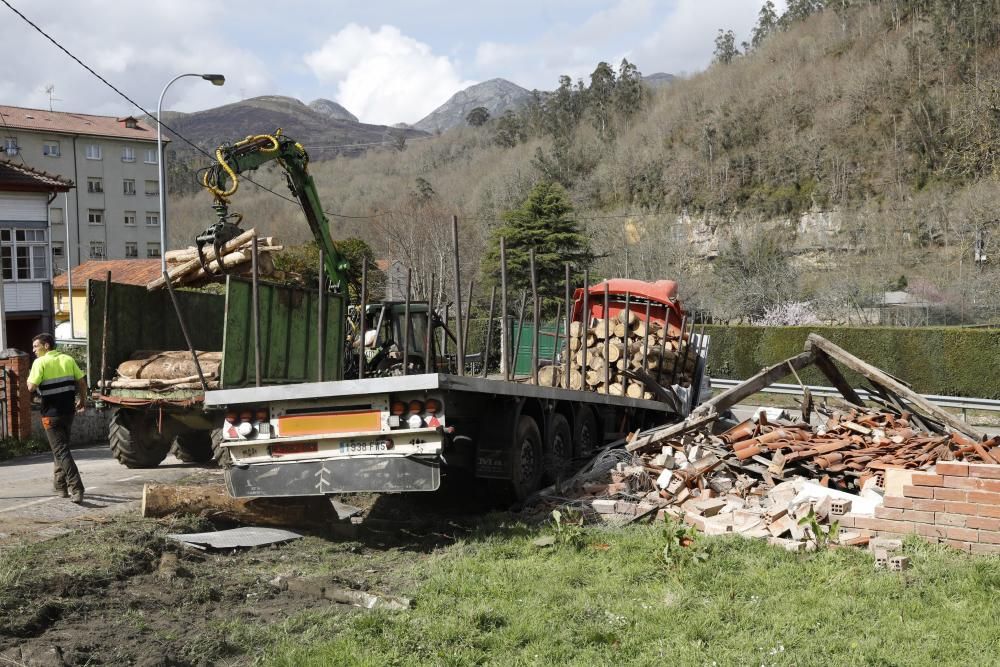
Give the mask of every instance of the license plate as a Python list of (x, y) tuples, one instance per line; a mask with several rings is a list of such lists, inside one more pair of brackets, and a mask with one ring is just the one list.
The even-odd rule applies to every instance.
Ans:
[(309, 453), (313, 453), (318, 451), (318, 443), (287, 443), (285, 444), (276, 444), (271, 446), (271, 455), (275, 457), (286, 455)]
[(358, 453), (367, 453), (388, 451), (387, 441), (383, 440), (377, 440), (375, 441), (349, 441), (340, 443), (339, 448), (340, 453), (345, 453), (349, 454)]

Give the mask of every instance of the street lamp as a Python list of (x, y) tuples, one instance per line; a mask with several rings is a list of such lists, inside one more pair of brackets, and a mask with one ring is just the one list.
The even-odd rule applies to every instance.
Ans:
[(157, 149), (159, 168), (159, 210), (160, 240), (161, 272), (166, 272), (166, 261), (165, 257), (166, 247), (166, 234), (165, 203), (166, 189), (164, 157), (162, 146), (162, 102), (168, 88), (179, 79), (186, 77), (201, 77), (216, 86), (222, 86), (226, 82), (223, 74), (208, 74), (186, 73), (177, 76), (167, 83), (160, 95), (157, 107)]

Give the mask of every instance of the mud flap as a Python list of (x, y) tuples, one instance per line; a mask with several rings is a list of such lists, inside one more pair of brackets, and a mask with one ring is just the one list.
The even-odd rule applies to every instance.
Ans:
[(270, 497), (324, 495), (333, 493), (434, 491), (440, 487), (440, 460), (436, 457), (393, 457), (379, 456), (317, 461), (272, 463), (236, 466), (226, 470), (225, 476), (228, 492), (235, 497)]

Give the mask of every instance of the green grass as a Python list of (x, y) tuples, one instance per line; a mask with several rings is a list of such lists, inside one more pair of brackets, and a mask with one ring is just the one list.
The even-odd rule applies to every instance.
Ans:
[(871, 557), (864, 550), (840, 550), (811, 554), (790, 554), (761, 542), (732, 538), (700, 538), (709, 559), (668, 566), (660, 559), (665, 541), (661, 526), (616, 530), (586, 529), (587, 546), (579, 550), (566, 546), (542, 549), (532, 545), (533, 531), (484, 537), (481, 541), (468, 541), (411, 564), (424, 575), (411, 594), (417, 604), (409, 611), (354, 614), (310, 613), (267, 628), (230, 627), (244, 639), (270, 645), (265, 662), (277, 665), (489, 664), (504, 665), (554, 664), (883, 665), (998, 664), (1000, 640), (994, 620), (1000, 616), (1000, 558), (972, 557), (914, 540), (905, 545), (914, 569), (901, 574), (874, 570)]
[(30, 439), (22, 440), (15, 438), (6, 438), (0, 439), (0, 461), (32, 454), (50, 451), (49, 444), (45, 438), (32, 436)]

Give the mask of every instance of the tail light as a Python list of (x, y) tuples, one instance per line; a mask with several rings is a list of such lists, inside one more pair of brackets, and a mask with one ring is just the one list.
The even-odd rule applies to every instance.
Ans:
[(424, 411), (424, 402), (417, 400), (412, 400), (407, 404), (408, 411), (411, 415), (416, 414), (418, 415)]
[(256, 421), (269, 421), (269, 411), (266, 409), (258, 409), (255, 414)]
[(431, 398), (426, 401), (425, 405), (425, 409), (426, 413), (431, 415), (435, 415), (439, 413), (441, 409), (441, 403), (436, 399)]
[(402, 401), (394, 401), (390, 407), (390, 413), (393, 415), (400, 416), (406, 413), (407, 408), (407, 404)]

